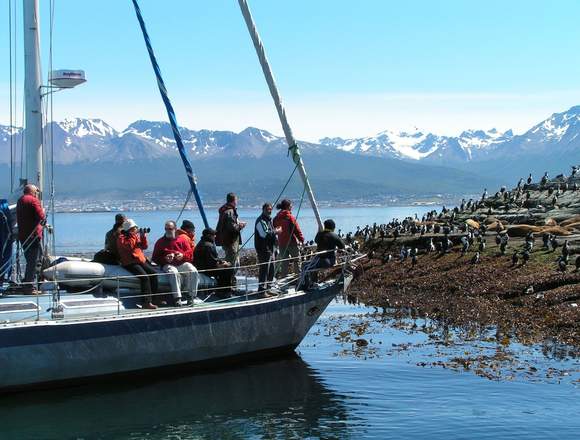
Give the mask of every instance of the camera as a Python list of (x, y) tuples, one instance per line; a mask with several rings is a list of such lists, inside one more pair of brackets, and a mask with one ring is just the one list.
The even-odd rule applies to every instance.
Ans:
[(139, 232), (142, 234), (150, 233), (151, 229), (148, 227), (146, 228), (139, 228)]

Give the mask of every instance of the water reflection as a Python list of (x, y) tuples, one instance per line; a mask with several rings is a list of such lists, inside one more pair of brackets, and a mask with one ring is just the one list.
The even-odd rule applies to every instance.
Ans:
[(59, 438), (203, 438), (304, 438), (308, 437), (329, 438), (350, 438), (354, 429), (360, 430), (356, 420), (350, 420), (345, 404), (346, 397), (327, 389), (316, 372), (296, 354), (284, 359), (154, 382), (119, 383), (4, 396), (0, 400), (0, 411), (2, 438)]

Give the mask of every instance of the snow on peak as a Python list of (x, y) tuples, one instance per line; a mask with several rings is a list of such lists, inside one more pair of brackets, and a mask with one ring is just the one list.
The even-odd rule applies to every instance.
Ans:
[(64, 131), (71, 135), (78, 137), (92, 136), (107, 137), (116, 136), (116, 131), (101, 119), (66, 118), (58, 124)]

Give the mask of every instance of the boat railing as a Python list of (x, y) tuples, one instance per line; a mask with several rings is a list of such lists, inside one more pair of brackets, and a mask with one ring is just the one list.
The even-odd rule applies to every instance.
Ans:
[[(133, 294), (126, 292), (121, 297), (121, 283), (125, 280), (132, 280), (144, 277), (165, 277), (173, 275), (173, 273), (163, 272), (141, 275), (118, 275), (105, 277), (65, 278), (58, 278), (58, 270), (54, 279), (35, 282), (23, 282), (18, 285), (23, 287), (30, 286), (41, 289), (36, 296), (37, 300), (41, 296), (50, 296), (59, 290), (59, 285), (69, 287), (74, 284), (85, 283), (96, 283), (84, 291), (66, 291), (70, 295), (82, 295), (97, 292), (102, 289), (104, 281), (113, 281), (116, 287), (114, 289), (118, 300), (125, 299), (135, 299), (147, 296), (155, 297), (159, 296), (177, 295), (177, 291), (169, 291), (165, 288), (163, 292), (148, 294), (140, 292)], [(256, 269), (263, 265), (276, 264), (287, 261), (301, 260), (306, 263), (315, 257), (326, 253), (329, 251), (319, 251), (282, 259), (277, 259), (272, 262), (266, 262), (243, 265), (232, 267), (237, 271)], [(310, 268), (305, 264), (302, 272), (298, 274), (292, 274), (284, 278), (277, 280), (274, 286), (281, 293), (283, 289), (297, 282), (304, 273), (317, 271), (322, 269)], [(240, 297), (248, 298), (260, 294), (257, 290), (259, 283), (256, 277), (245, 275), (244, 289), (238, 289), (244, 292)], [(196, 290), (196, 295), (231, 290), (239, 287), (239, 285), (217, 286), (201, 286)], [(334, 268), (340, 267), (345, 270), (353, 259), (354, 253), (349, 250), (337, 254), (337, 259)], [(188, 271), (180, 271), (174, 275), (195, 274), (203, 274), (211, 277), (212, 273), (222, 270), (222, 268)], [(230, 301), (237, 296), (212, 300), (211, 304)], [(181, 293), (190, 293), (185, 289), (181, 289)], [(203, 302), (205, 303), (212, 295), (208, 295)], [(130, 291), (134, 289), (126, 288)], [(118, 311), (120, 314), (120, 305)]]

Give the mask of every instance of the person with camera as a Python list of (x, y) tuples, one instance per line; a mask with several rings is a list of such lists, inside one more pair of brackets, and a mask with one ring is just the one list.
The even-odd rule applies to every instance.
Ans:
[(43, 227), (46, 222), (46, 216), (39, 198), (39, 190), (35, 185), (29, 184), (23, 188), (23, 194), (17, 202), (16, 213), (18, 228), (18, 239), (22, 247), (26, 261), (26, 266), (25, 275), (23, 281), (24, 285), (23, 294), (37, 294), (38, 292), (32, 284), (36, 279), (38, 271), (38, 263), (42, 255), (42, 245)]
[(197, 269), (190, 262), (193, 258), (193, 251), (188, 239), (183, 235), (177, 235), (177, 230), (176, 223), (171, 220), (165, 221), (165, 234), (155, 242), (152, 260), (161, 267), (162, 271), (170, 275), (169, 280), (175, 305), (181, 307), (182, 291), (182, 283), (186, 286), (190, 305), (195, 302), (197, 294), (197, 289), (199, 282)]
[(147, 233), (151, 230), (148, 228), (139, 229), (135, 221), (131, 219), (126, 219), (122, 226), (122, 230), (117, 239), (117, 247), (121, 264), (126, 270), (135, 275), (139, 275), (139, 280), (141, 284), (141, 291), (145, 294), (142, 301), (142, 308), (147, 309), (157, 309), (157, 306), (152, 303), (152, 295), (156, 294), (158, 289), (157, 271), (146, 258), (143, 252), (148, 246)]
[(275, 267), (275, 256), (277, 241), (277, 234), (281, 232), (281, 227), (274, 228), (271, 217), (272, 211), (272, 205), (269, 203), (264, 203), (261, 215), (256, 219), (254, 235), (254, 246), (257, 254), (259, 266), (258, 291), (264, 297), (270, 296), (267, 292), (274, 277)]

